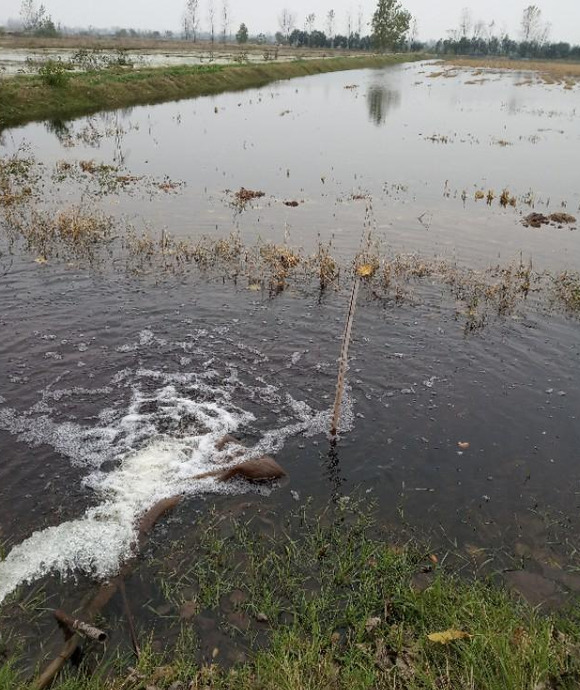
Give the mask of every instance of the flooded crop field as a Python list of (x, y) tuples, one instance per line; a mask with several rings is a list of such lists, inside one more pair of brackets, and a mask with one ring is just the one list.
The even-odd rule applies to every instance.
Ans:
[(176, 42), (160, 43), (158, 47), (130, 47), (121, 49), (117, 48), (92, 46), (80, 49), (76, 46), (47, 47), (41, 46), (34, 48), (0, 43), (0, 78), (35, 72), (39, 66), (48, 60), (60, 61), (70, 69), (76, 71), (94, 70), (109, 64), (120, 65), (136, 69), (158, 67), (206, 65), (210, 64), (259, 63), (273, 61), (287, 61), (328, 56), (325, 51), (308, 50), (308, 53), (269, 45), (248, 48), (243, 46), (201, 44), (197, 46), (187, 43), (183, 46)]
[[(97, 579), (113, 575), (134, 550), (139, 518), (161, 500), (183, 494), (181, 506), (156, 528), (130, 592), (139, 624), (167, 634), (174, 611), (154, 575), (156, 558), (174, 538), (195, 543), (195, 517), (210, 510), (238, 513), (252, 507), (275, 521), (308, 500), (317, 506), (356, 495), (376, 504), (377, 520), (393, 539), (418, 538), (467, 575), (496, 573), (531, 599), (558, 606), (580, 590), (579, 560), (580, 448), (580, 273), (578, 156), (580, 152), (580, 88), (505, 71), (442, 70), (439, 63), (425, 62), (374, 70), (343, 72), (281, 82), (259, 89), (109, 113), (83, 119), (33, 124), (2, 132), (0, 188), (0, 596), (3, 624), (26, 636), (31, 665), (40, 658), (32, 640), (46, 634), (44, 653), (57, 650), (57, 635), (41, 613), (47, 607), (71, 610)], [(263, 486), (196, 477), (233, 458), (214, 444), (232, 433), (247, 458), (271, 452), (289, 477)], [(361, 274), (338, 444), (331, 450), (328, 437), (342, 334), (356, 266)]]

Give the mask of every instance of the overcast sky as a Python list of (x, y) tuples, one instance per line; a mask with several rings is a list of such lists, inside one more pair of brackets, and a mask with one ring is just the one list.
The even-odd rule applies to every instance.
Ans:
[[(185, 0), (53, 0), (44, 0), (44, 4), (55, 22), (69, 26), (130, 27), (142, 29), (179, 30)], [(228, 0), (234, 33), (240, 22), (246, 22), (251, 34), (272, 33), (279, 30), (278, 17), (283, 8), (287, 8), (296, 16), (297, 26), (301, 28), (307, 13), (314, 12), (317, 18), (317, 29), (326, 30), (326, 15), (332, 7), (336, 13), (336, 33), (345, 33), (347, 15), (350, 10), (355, 20), (361, 6), (366, 23), (370, 20), (376, 4), (373, 0), (314, 0)], [(497, 26), (506, 29), (513, 38), (519, 39), (519, 24), (523, 9), (530, 4), (529, 0), (412, 0), (403, 0), (403, 4), (418, 20), (419, 36), (422, 40), (447, 36), (446, 31), (457, 27), (462, 8), (469, 7), (475, 20), (495, 21)], [(542, 10), (544, 19), (552, 25), (550, 39), (580, 44), (580, 0), (551, 0), (543, 2), (535, 2)], [(9, 18), (18, 16), (22, 0), (0, 0), (0, 25)], [(207, 26), (206, 11), (209, 0), (200, 0), (202, 15), (201, 30)], [(219, 12), (223, 0), (213, 0)]]

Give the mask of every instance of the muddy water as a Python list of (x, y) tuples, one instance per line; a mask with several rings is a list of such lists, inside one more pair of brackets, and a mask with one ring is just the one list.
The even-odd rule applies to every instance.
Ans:
[[(539, 267), (561, 268), (563, 262), (580, 260), (577, 232), (534, 233), (520, 226), (521, 217), (531, 211), (576, 213), (580, 203), (580, 191), (574, 173), (580, 138), (579, 87), (567, 91), (558, 85), (520, 85), (524, 75), (490, 73), (486, 81), (476, 83), (468, 71), (453, 78), (433, 78), (440, 68), (432, 63), (406, 65), (375, 71), (345, 72), (289, 81), (261, 89), (156, 106), (57, 125), (60, 139), (41, 125), (31, 125), (7, 134), (8, 148), (27, 140), (47, 163), (80, 158), (124, 162), (135, 175), (166, 175), (187, 185), (178, 198), (163, 196), (143, 208), (142, 200), (125, 200), (121, 210), (113, 199), (112, 208), (182, 236), (225, 235), (236, 225), (246, 236), (278, 240), (289, 234), (295, 243), (313, 246), (318, 236), (333, 237), (338, 250), (352, 253), (358, 245), (365, 214), (365, 200), (356, 197), (372, 197), (376, 236), (396, 249), (446, 254), (470, 265), (531, 255)], [(265, 196), (240, 218), (231, 217), (226, 191), (243, 187), (265, 191)], [(502, 208), (498, 199), (505, 188), (519, 201), (516, 207)], [(476, 191), (495, 193), (491, 207), (475, 199)], [(285, 207), (283, 201), (299, 201), (296, 208)]]
[[(526, 555), (533, 571), (553, 580), (559, 593), (580, 587), (572, 575), (564, 582), (558, 573), (575, 566), (580, 482), (578, 413), (579, 321), (529, 305), (510, 318), (493, 318), (484, 330), (466, 334), (452, 299), (437, 286), (417, 286), (414, 298), (401, 304), (382, 302), (363, 290), (359, 299), (338, 457), (330, 457), (326, 436), (347, 299), (345, 292), (288, 291), (273, 299), (210, 276), (131, 278), (117, 271), (55, 262), (39, 265), (17, 245), (0, 281), (0, 536), (8, 556), (0, 564), (0, 599), (26, 581), (70, 574), (108, 575), (130, 551), (137, 517), (158, 500), (182, 491), (188, 499), (171, 534), (181, 536), (192, 516), (221, 494), (220, 507), (240, 499), (288, 508), (311, 496), (317, 504), (356, 492), (375, 500), (382, 525), (432, 539), (437, 549), (474, 566), (511, 567)], [(173, 195), (108, 195), (96, 201), (107, 210), (182, 236), (223, 235), (236, 228), (245, 240), (290, 238), (311, 248), (320, 234), (348, 259), (358, 247), (365, 216), (376, 236), (395, 249), (450, 255), (471, 267), (523, 255), (542, 267), (561, 270), (578, 268), (578, 232), (567, 228), (525, 229), (519, 219), (530, 208), (519, 201), (514, 209), (474, 201), (472, 189), (509, 187), (515, 195), (534, 189), (536, 208), (577, 208), (579, 191), (568, 162), (578, 155), (577, 91), (516, 86), (516, 77), (505, 76), (477, 86), (455, 79), (429, 79), (430, 65), (413, 65), (396, 69), (325, 75), (249, 92), (147, 108), (70, 123), (58, 129), (32, 125), (4, 134), (4, 151), (15, 150), (24, 140), (48, 168), (59, 159), (121, 160), (132, 172), (185, 181), (185, 187)], [(213, 442), (226, 432), (234, 432), (252, 452), (273, 452), (291, 476), (287, 484), (258, 491), (239, 483), (226, 488), (213, 481), (191, 479), (220, 461)], [(241, 213), (232, 210), (226, 189), (263, 189), (267, 195)], [(47, 209), (78, 198), (83, 188), (62, 182), (44, 199)], [(425, 136), (448, 135), (449, 143), (428, 141)], [(87, 144), (86, 126), (101, 133)], [(302, 200), (297, 209), (284, 206), (282, 200)], [(495, 145), (493, 137), (510, 140), (511, 146)], [(454, 190), (471, 189), (464, 202)]]

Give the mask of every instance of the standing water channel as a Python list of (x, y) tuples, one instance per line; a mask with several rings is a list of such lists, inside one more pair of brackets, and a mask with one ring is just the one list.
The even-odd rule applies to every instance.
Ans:
[[(580, 199), (576, 170), (580, 149), (580, 89), (544, 84), (519, 73), (489, 72), (475, 80), (469, 70), (439, 75), (439, 64), (416, 63), (384, 69), (329, 74), (278, 83), (260, 89), (103, 114), (70, 122), (32, 124), (2, 133), (3, 160), (26, 160), (31, 191), (21, 207), (4, 207), (0, 247), (0, 600), (8, 608), (37, 589), (65, 608), (93, 578), (112, 575), (130, 554), (139, 517), (161, 499), (183, 493), (187, 499), (165, 527), (164, 540), (186, 536), (194, 517), (214, 504), (224, 512), (253, 504), (283, 514), (310, 497), (316, 506), (356, 493), (375, 502), (379, 522), (397, 535), (415, 534), (472, 571), (486, 572), (524, 566), (547, 585), (548, 598), (558, 603), (579, 589), (577, 547), (580, 536), (579, 324), (578, 320), (580, 248), (575, 221), (555, 222), (534, 228), (522, 221), (531, 213), (577, 215)], [(290, 478), (270, 487), (192, 479), (221, 460), (214, 442), (231, 432), (255, 453), (273, 453)], [(377, 272), (362, 283), (356, 313), (337, 455), (329, 455), (328, 431), (353, 263), (357, 256)], [(79, 252), (55, 232), (48, 241), (37, 229), (72, 214), (78, 229), (96, 217), (106, 241)], [(333, 257), (328, 282), (321, 279), (322, 256)], [(138, 597), (154, 597), (144, 578)]]

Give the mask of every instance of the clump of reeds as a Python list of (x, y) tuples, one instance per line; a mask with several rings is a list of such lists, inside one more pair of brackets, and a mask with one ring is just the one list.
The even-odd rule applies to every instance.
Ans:
[(580, 273), (576, 272), (565, 271), (557, 276), (553, 279), (556, 297), (564, 306), (568, 311), (580, 313)]
[(5, 208), (15, 206), (32, 198), (36, 191), (36, 184), (40, 175), (36, 160), (23, 149), (19, 150), (10, 156), (0, 157), (0, 206)]
[(511, 195), (509, 189), (505, 188), (502, 192), (500, 196), (500, 205), (505, 208), (509, 205), (510, 206), (515, 207), (517, 203), (517, 200), (515, 196)]
[(109, 240), (114, 220), (98, 211), (77, 206), (72, 206), (55, 214), (48, 211), (40, 211), (34, 208), (27, 212), (13, 212), (5, 215), (9, 231), (13, 238), (20, 237), (25, 241), (28, 250), (38, 253), (40, 258), (45, 260), (52, 256), (71, 254), (92, 258), (97, 247)]
[(279, 293), (285, 289), (287, 285), (287, 280), (291, 273), (301, 263), (301, 258), (298, 252), (284, 245), (267, 244), (260, 248), (260, 255), (270, 272), (269, 283), (270, 290), (275, 293)]
[(337, 282), (339, 275), (339, 267), (336, 261), (331, 254), (332, 242), (324, 243), (319, 239), (316, 252), (312, 258), (311, 263), (313, 271), (317, 276), (321, 293), (329, 287)]

